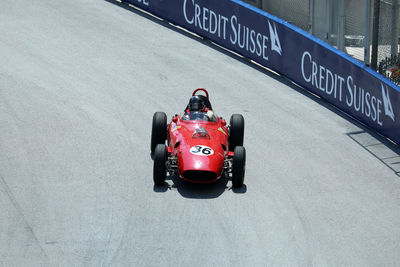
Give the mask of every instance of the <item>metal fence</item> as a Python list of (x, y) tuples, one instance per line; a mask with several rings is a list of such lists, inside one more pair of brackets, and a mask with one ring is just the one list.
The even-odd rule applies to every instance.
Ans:
[(381, 74), (385, 76), (392, 81), (397, 84), (400, 85), (400, 54), (396, 56), (394, 56), (388, 57), (381, 61), (380, 62), (378, 70)]
[(384, 1), (381, 1), (380, 10), (379, 20), (378, 57), (378, 62), (388, 57), (397, 55), (399, 51), (398, 44), (399, 46), (399, 32), (400, 28), (399, 9), (399, 4), (397, 0), (388, 0)]
[[(400, 21), (400, 0), (379, 0), (379, 9), (375, 9), (377, 0), (283, 0), (279, 1), (265, 0), (243, 0), (291, 23), (309, 32), (313, 35), (347, 53), (353, 57), (367, 64), (371, 64), (371, 56), (373, 52), (372, 41), (375, 36), (377, 39), (377, 54), (376, 65), (383, 60), (399, 53)], [(378, 32), (377, 36), (372, 35), (374, 15), (379, 23)]]

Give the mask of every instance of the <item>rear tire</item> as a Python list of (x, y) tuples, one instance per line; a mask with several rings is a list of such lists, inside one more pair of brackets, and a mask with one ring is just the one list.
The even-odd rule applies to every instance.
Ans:
[(155, 149), (154, 155), (153, 176), (154, 184), (157, 186), (161, 186), (165, 184), (166, 176), (166, 171), (167, 151), (167, 146), (164, 144), (158, 144)]
[(154, 156), (155, 149), (158, 143), (159, 144), (165, 144), (165, 142), (167, 138), (167, 117), (165, 113), (163, 112), (155, 112), (153, 116), (152, 126), (151, 143), (151, 152)]
[(232, 167), (232, 186), (235, 187), (240, 187), (243, 185), (244, 181), (245, 172), (246, 158), (246, 151), (244, 147), (242, 146), (236, 146), (234, 150), (234, 153)]
[(242, 115), (240, 114), (233, 114), (230, 119), (230, 123), (229, 144), (229, 149), (230, 151), (234, 151), (235, 147), (238, 146), (243, 146), (244, 132), (244, 119)]

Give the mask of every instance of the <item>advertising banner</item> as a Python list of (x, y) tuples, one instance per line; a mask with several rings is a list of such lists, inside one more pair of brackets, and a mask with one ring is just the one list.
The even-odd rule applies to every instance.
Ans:
[(208, 39), (224, 47), (240, 54), (287, 77), (298, 84), (331, 103), (340, 109), (400, 145), (400, 88), (353, 58), (290, 24), (265, 12), (237, 0), (123, 0), (138, 7)]

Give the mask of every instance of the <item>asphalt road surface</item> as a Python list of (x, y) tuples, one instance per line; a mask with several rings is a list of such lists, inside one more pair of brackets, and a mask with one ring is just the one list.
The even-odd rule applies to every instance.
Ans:
[[(321, 101), (290, 84), (277, 75), (249, 64), (185, 33), (140, 13), (103, 0), (74, 0), (64, 1), (42, 0), (2, 0), (0, 13), (0, 266), (341, 266), (398, 266), (400, 261), (400, 177), (396, 174), (400, 167), (399, 152)], [(184, 110), (193, 88), (207, 87), (215, 112), (228, 120), (232, 113), (242, 113), (246, 119), (245, 142), (247, 153), (246, 185), (242, 189), (232, 190), (230, 181), (223, 180), (213, 185), (196, 186), (173, 179), (163, 188), (153, 188), (150, 148), (151, 119), (154, 111), (165, 111), (169, 117)]]

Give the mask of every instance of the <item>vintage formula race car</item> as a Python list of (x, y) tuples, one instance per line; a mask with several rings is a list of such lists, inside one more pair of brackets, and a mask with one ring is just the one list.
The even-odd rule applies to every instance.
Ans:
[[(180, 178), (186, 181), (197, 183), (212, 183), (224, 176), (232, 178), (232, 187), (242, 187), (244, 180), (245, 170), (246, 152), (243, 146), (244, 126), (244, 119), (242, 115), (238, 114), (233, 114), (230, 119), (230, 123), (228, 127), (224, 119), (215, 115), (209, 100), (208, 92), (203, 88), (199, 88), (194, 91), (186, 108), (183, 114), (174, 116), (169, 124), (167, 124), (167, 115), (163, 112), (156, 112), (153, 117), (152, 125), (151, 144), (151, 151), (154, 160), (153, 175), (154, 182), (156, 186), (161, 186), (165, 184), (167, 174), (172, 175), (178, 174)], [(204, 92), (205, 95), (196, 94), (200, 91)]]

